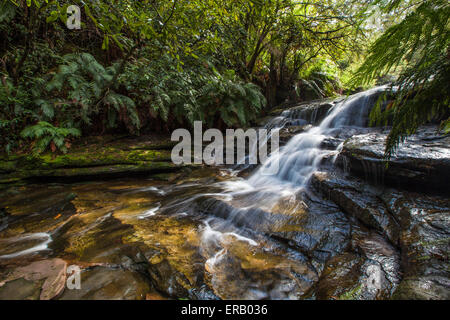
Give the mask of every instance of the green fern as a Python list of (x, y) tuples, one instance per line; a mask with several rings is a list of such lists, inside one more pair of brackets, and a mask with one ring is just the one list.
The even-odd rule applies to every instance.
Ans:
[(71, 136), (76, 137), (82, 136), (80, 130), (73, 128), (67, 128), (55, 127), (51, 124), (47, 122), (41, 121), (35, 125), (26, 127), (21, 133), (22, 138), (27, 139), (31, 139), (36, 140), (33, 150), (34, 153), (38, 154), (43, 152), (53, 143), (56, 148), (64, 153), (67, 153), (66, 139)]
[[(371, 46), (369, 56), (358, 71), (354, 80), (356, 84), (369, 82), (384, 75), (393, 70), (400, 70), (400, 75), (391, 88), (391, 93), (396, 94), (393, 102), (386, 110), (382, 110), (380, 105), (373, 109), (371, 116), (371, 123), (388, 125), (392, 120), (392, 127), (386, 142), (385, 158), (389, 159), (394, 153), (399, 144), (404, 141), (407, 136), (415, 132), (419, 126), (433, 119), (444, 119), (449, 117), (450, 97), (450, 62), (449, 58), (450, 42), (449, 20), (450, 16), (450, 3), (445, 0), (434, 0), (432, 1), (424, 1), (400, 23), (390, 28)], [(399, 1), (393, 0), (388, 2), (387, 8), (395, 8)], [(441, 122), (444, 128), (449, 120)]]
[[(118, 93), (106, 86), (112, 81), (118, 68), (117, 63), (107, 68), (103, 67), (93, 56), (87, 53), (80, 54), (71, 54), (64, 56), (64, 63), (46, 86), (48, 92), (56, 91), (60, 94), (65, 93), (64, 99), (56, 98), (55, 103), (59, 105), (64, 105), (68, 108), (71, 109), (69, 113), (72, 119), (78, 119), (81, 123), (90, 124), (92, 116), (99, 114), (103, 108), (107, 110), (107, 117), (106, 121), (109, 127), (116, 127), (118, 118), (128, 127), (130, 131), (137, 131), (140, 127), (140, 122), (134, 101), (129, 97)], [(124, 111), (127, 116), (122, 116)]]
[(178, 69), (175, 60), (167, 56), (163, 56), (159, 59), (151, 61), (144, 59), (128, 66), (120, 81), (128, 90), (133, 92), (133, 97), (139, 105), (148, 106), (149, 112), (153, 117), (159, 116), (163, 121), (167, 121), (169, 116), (173, 116), (181, 124), (184, 120), (192, 124), (195, 120), (205, 121), (210, 127), (218, 116), (229, 126), (246, 125), (255, 119), (257, 114), (265, 104), (265, 99), (256, 85), (240, 81), (233, 73), (225, 71), (223, 76), (211, 64), (206, 61), (202, 63), (196, 62), (182, 70)]

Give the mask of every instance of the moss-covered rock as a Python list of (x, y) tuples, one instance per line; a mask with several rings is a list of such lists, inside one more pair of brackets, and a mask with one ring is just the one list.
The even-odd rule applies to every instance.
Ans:
[(37, 178), (91, 179), (121, 176), (132, 174), (153, 174), (177, 171), (181, 166), (174, 165), (171, 161), (171, 149), (174, 143), (169, 140), (160, 140), (153, 142), (129, 139), (120, 139), (112, 141), (96, 140), (92, 137), (89, 141), (75, 146), (66, 154), (45, 153), (40, 155), (28, 154), (19, 154), (0, 157), (0, 184), (10, 184), (24, 179)]

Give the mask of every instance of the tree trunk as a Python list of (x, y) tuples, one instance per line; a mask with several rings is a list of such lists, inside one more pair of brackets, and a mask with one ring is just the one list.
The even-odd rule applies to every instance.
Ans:
[(266, 96), (267, 102), (267, 108), (268, 110), (272, 108), (276, 105), (277, 101), (276, 102), (277, 84), (277, 71), (275, 62), (276, 60), (274, 53), (271, 53), (270, 57), (270, 61), (269, 80), (267, 86)]

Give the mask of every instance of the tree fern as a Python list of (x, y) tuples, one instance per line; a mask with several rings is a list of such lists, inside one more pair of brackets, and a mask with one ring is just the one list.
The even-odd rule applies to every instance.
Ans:
[[(355, 83), (367, 83), (393, 70), (399, 70), (400, 74), (397, 80), (392, 84), (391, 92), (395, 94), (395, 100), (384, 112), (379, 104), (372, 112), (371, 117), (371, 124), (388, 124), (388, 120), (392, 120), (392, 128), (386, 142), (385, 157), (389, 158), (393, 155), (399, 143), (404, 141), (407, 136), (415, 132), (419, 126), (433, 119), (441, 119), (449, 116), (450, 94), (450, 31), (449, 27), (450, 5), (447, 0), (435, 0), (431, 1), (424, 1), (400, 23), (391, 27), (371, 46), (369, 55), (364, 63), (359, 69), (355, 78)], [(389, 8), (395, 7), (398, 3), (391, 0)], [(448, 119), (442, 123), (444, 128), (448, 126)]]

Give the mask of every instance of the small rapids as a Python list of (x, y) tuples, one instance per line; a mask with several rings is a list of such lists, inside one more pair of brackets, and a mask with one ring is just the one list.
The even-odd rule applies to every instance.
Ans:
[[(308, 259), (307, 255), (312, 255), (317, 267), (345, 246), (349, 231), (346, 219), (326, 206), (321, 205), (321, 200), (307, 186), (312, 175), (328, 156), (332, 167), (342, 146), (342, 142), (334, 148), (325, 149), (321, 146), (326, 139), (337, 137), (344, 138), (350, 136), (366, 126), (369, 112), (379, 94), (385, 88), (379, 87), (371, 90), (355, 94), (334, 104), (319, 124), (293, 137), (276, 152), (272, 153), (261, 167), (256, 169), (248, 178), (238, 178), (239, 170), (224, 169), (232, 178), (225, 181), (211, 184), (207, 188), (209, 192), (181, 193), (168, 203), (163, 203), (160, 209), (161, 214), (182, 214), (199, 218), (203, 225), (201, 229), (201, 250), (206, 259), (206, 268), (213, 278), (224, 272), (231, 258), (227, 256), (237, 242), (246, 247), (260, 247), (264, 251), (277, 252), (280, 241), (304, 253), (303, 258)], [(279, 130), (286, 126), (300, 123), (304, 124), (317, 117), (314, 113), (310, 119), (302, 119), (301, 113), (285, 110), (280, 117), (273, 118), (265, 127), (269, 129)], [(281, 288), (273, 289), (271, 293), (255, 292), (256, 288), (252, 288), (243, 293), (243, 298), (295, 298)], [(264, 169), (277, 163), (279, 171), (271, 176)], [(314, 276), (302, 277), (307, 283), (315, 281)], [(190, 184), (177, 186), (179, 190), (192, 188)], [(308, 285), (302, 284), (298, 290), (303, 293), (303, 287), (308, 289)], [(250, 152), (257, 152), (257, 148), (251, 145)]]
[[(314, 126), (308, 130), (295, 136), (284, 146), (270, 156), (264, 164), (246, 179), (230, 180), (216, 185), (224, 191), (215, 195), (224, 205), (230, 204), (226, 219), (231, 223), (246, 220), (251, 227), (254, 219), (258, 220), (261, 216), (254, 213), (263, 211), (270, 212), (281, 201), (295, 202), (302, 201), (302, 193), (308, 192), (307, 187), (309, 179), (321, 164), (325, 157), (332, 155), (334, 162), (343, 144), (339, 144), (335, 150), (327, 150), (322, 148), (322, 144), (325, 139), (338, 135), (345, 136), (346, 132), (366, 126), (369, 111), (379, 93), (384, 90), (384, 87), (378, 87), (349, 97), (335, 104), (318, 126)], [(280, 117), (275, 117), (276, 121), (270, 121), (266, 127), (279, 129), (290, 123), (295, 123), (303, 119), (290, 118), (295, 112), (288, 110)], [(278, 163), (278, 173), (269, 176), (264, 169), (273, 166), (275, 162)], [(199, 196), (214, 196), (212, 195), (204, 194)], [(252, 147), (253, 153), (257, 149)]]
[[(274, 150), (265, 162), (244, 179), (242, 173), (250, 168), (244, 166), (232, 168), (212, 167), (194, 170), (179, 181), (146, 179), (45, 186), (29, 186), (30, 194), (21, 204), (22, 198), (13, 196), (8, 203), (16, 206), (16, 212), (21, 212), (22, 220), (15, 217), (8, 218), (9, 230), (0, 240), (0, 263), (7, 260), (39, 255), (94, 263), (121, 264), (132, 256), (149, 261), (148, 271), (156, 284), (158, 291), (172, 297), (239, 299), (294, 299), (315, 297), (310, 291), (318, 282), (327, 262), (332, 258), (345, 252), (351, 245), (351, 221), (333, 202), (324, 199), (309, 187), (311, 176), (319, 169), (333, 170), (337, 155), (341, 151), (344, 140), (359, 132), (364, 132), (370, 109), (384, 88), (380, 87), (333, 102), (325, 113), (299, 111), (295, 108), (286, 110), (266, 124), (265, 129), (280, 130), (294, 126), (305, 126), (305, 130), (293, 136), (278, 150)], [(65, 203), (67, 196), (73, 193), (78, 196), (68, 204), (54, 211), (45, 209), (43, 215), (34, 210), (36, 206), (46, 207), (46, 197), (57, 203)], [(269, 176), (266, 169), (275, 165), (279, 169)], [(31, 230), (26, 235), (16, 236), (23, 229)], [(137, 257), (133, 248), (146, 251)], [(257, 152), (256, 146), (250, 146), (250, 152)]]

